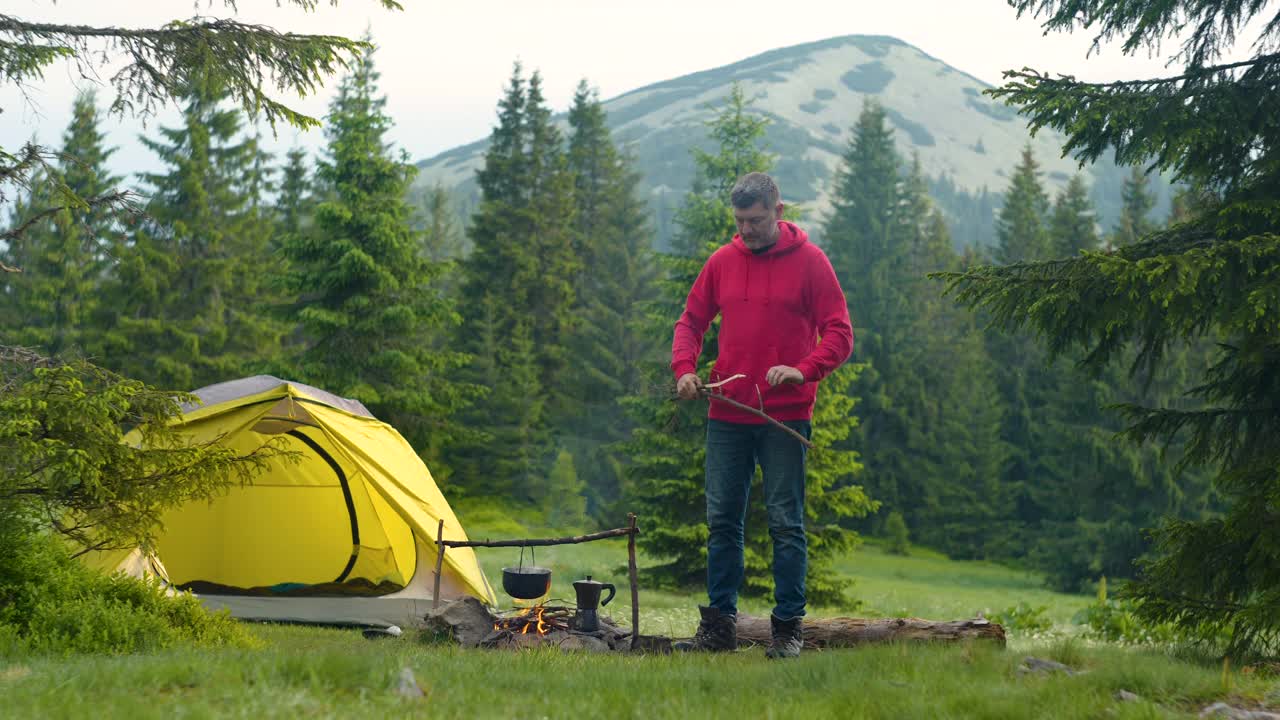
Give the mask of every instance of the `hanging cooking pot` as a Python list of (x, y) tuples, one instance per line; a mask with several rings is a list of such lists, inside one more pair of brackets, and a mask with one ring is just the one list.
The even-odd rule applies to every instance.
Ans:
[[(534, 565), (524, 566), (523, 561), (524, 546), (521, 546), (520, 564), (516, 567), (504, 567), (502, 571), (504, 591), (514, 598), (524, 600), (532, 600), (540, 598), (548, 594), (551, 582), (551, 569)], [(532, 562), (537, 562), (531, 546), (530, 550)]]

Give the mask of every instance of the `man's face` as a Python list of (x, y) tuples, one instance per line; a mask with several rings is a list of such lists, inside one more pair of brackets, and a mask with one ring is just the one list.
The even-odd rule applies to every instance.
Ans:
[(777, 223), (781, 219), (784, 207), (783, 203), (779, 202), (772, 208), (768, 209), (762, 200), (747, 208), (733, 208), (733, 212), (737, 229), (747, 247), (752, 249), (769, 245), (776, 241), (779, 231)]

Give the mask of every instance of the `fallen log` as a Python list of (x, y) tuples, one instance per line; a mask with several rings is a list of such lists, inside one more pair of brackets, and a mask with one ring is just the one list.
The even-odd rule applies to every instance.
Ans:
[[(806, 648), (847, 647), (871, 643), (912, 642), (950, 642), (976, 640), (996, 642), (1000, 647), (1005, 647), (1006, 637), (1002, 626), (984, 619), (940, 622), (913, 618), (866, 619), (838, 617), (803, 620), (802, 627)], [(740, 643), (769, 644), (771, 636), (770, 621), (768, 617), (761, 618), (739, 614), (736, 633)]]

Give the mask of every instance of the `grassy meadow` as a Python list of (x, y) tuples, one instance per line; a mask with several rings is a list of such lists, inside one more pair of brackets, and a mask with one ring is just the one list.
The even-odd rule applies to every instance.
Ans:
[[(814, 615), (848, 614), (956, 619), (997, 611), (1021, 602), (1045, 607), (1055, 629), (1038, 637), (1013, 636), (1008, 649), (977, 646), (935, 647), (900, 645), (806, 653), (797, 662), (768, 662), (759, 648), (727, 656), (602, 656), (543, 651), (517, 653), (469, 650), (425, 643), (412, 633), (398, 639), (368, 640), (352, 629), (251, 625), (263, 647), (257, 649), (177, 650), (144, 655), (0, 658), (0, 717), (29, 718), (377, 717), (508, 718), (613, 717), (622, 718), (1140, 718), (1193, 717), (1206, 705), (1221, 700), (1248, 707), (1280, 707), (1280, 678), (1255, 668), (1227, 668), (1205, 661), (1180, 659), (1164, 651), (1100, 645), (1077, 639), (1069, 618), (1090, 599), (1045, 592), (1035, 576), (988, 564), (954, 562), (920, 550), (904, 559), (865, 545), (839, 567), (856, 581), (855, 594), (865, 604), (858, 609), (814, 608)], [(538, 563), (553, 568), (553, 598), (572, 598), (569, 582), (588, 573), (621, 588), (607, 614), (630, 618), (625, 586), (625, 541), (607, 541), (538, 551)], [(695, 625), (698, 597), (642, 590), (642, 630), (647, 634), (689, 635)], [(479, 513), (469, 522), (473, 537), (515, 537), (546, 534), (546, 528), (525, 528), (498, 516)], [(1072, 676), (1019, 673), (1021, 659), (1031, 654), (1064, 662), (1085, 672)], [(503, 565), (517, 562), (518, 550), (477, 550), (487, 573), (496, 581)], [(410, 698), (396, 690), (407, 668), (424, 694)], [(769, 606), (749, 600), (743, 610), (764, 615)], [(1117, 700), (1120, 689), (1139, 695), (1140, 701)]]

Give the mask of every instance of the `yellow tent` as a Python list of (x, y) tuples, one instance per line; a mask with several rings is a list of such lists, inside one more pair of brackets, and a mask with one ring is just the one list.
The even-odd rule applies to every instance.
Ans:
[[(184, 409), (183, 430), (193, 441), (217, 441), (244, 454), (274, 439), (295, 456), (276, 460), (249, 485), (235, 487), (212, 502), (192, 502), (166, 513), (153, 557), (145, 557), (137, 550), (98, 554), (87, 561), (104, 569), (161, 576), (176, 588), (194, 591), (210, 608), (229, 608), (234, 616), (250, 619), (378, 625), (418, 623), (431, 604), (436, 556), (434, 541), (441, 518), (446, 539), (466, 539), (465, 532), (421, 459), (394, 428), (374, 418), (361, 403), (305, 385), (259, 375), (196, 390), (202, 404)], [(442, 600), (471, 594), (493, 605), (495, 597), (470, 548), (447, 551), (440, 584)]]

